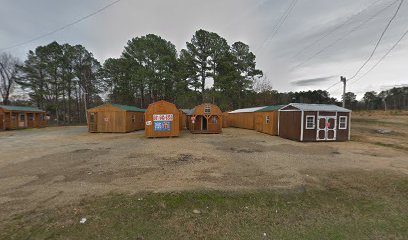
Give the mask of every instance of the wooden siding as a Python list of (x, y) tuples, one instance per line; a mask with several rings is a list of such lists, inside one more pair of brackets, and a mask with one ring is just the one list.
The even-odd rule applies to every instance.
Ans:
[(289, 139), (291, 140), (300, 141), (301, 129), (301, 111), (281, 111), (279, 115), (279, 136), (283, 138)]
[[(271, 112), (257, 112), (255, 115), (255, 129), (259, 132), (264, 133), (275, 136), (278, 135), (278, 111), (273, 111)], [(267, 124), (267, 118), (269, 118), (269, 122)]]
[(30, 128), (42, 128), (47, 127), (46, 117), (45, 113), (34, 112), (16, 111), (11, 111), (0, 109), (0, 131), (5, 130), (12, 130)]
[(125, 133), (144, 129), (144, 112), (132, 112), (123, 110), (115, 107), (109, 104), (105, 104), (95, 108), (88, 110), (88, 126), (89, 132), (106, 133)]
[(229, 114), (228, 112), (224, 112), (222, 115), (222, 127), (224, 128), (228, 128), (230, 127), (229, 120)]
[(230, 127), (241, 128), (245, 129), (249, 129), (254, 130), (255, 128), (255, 112), (251, 112), (249, 113), (229, 113), (228, 116), (228, 123)]
[(184, 113), (184, 112), (180, 110), (180, 130), (183, 130), (188, 128), (187, 123), (188, 125), (187, 120), (188, 122), (187, 117), (186, 113)]
[[(149, 125), (145, 124), (145, 137), (175, 137), (180, 135), (180, 112), (174, 104), (164, 101), (159, 101), (154, 103), (150, 104), (145, 114), (145, 123), (152, 123)], [(154, 127), (153, 114), (173, 114), (173, 121), (170, 122), (170, 131), (166, 132), (161, 132), (155, 131)]]
[[(349, 136), (350, 130), (349, 132), (350, 125), (350, 121), (351, 121), (350, 117), (351, 115), (350, 113), (340, 112), (339, 112), (337, 116), (337, 141), (347, 141), (349, 140)], [(339, 129), (340, 120), (340, 116), (346, 116), (347, 118), (347, 128), (345, 129)]]

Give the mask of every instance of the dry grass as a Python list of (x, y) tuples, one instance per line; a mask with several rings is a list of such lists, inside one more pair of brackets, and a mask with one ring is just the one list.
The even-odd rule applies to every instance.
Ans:
[[(4, 227), (0, 236), (9, 239), (408, 239), (408, 177), (394, 172), (382, 171), (354, 171), (328, 172), (319, 179), (323, 188), (317, 189), (308, 185), (298, 189), (275, 191), (247, 192), (181, 192), (156, 194), (152, 193), (142, 193), (134, 195), (107, 195), (101, 198), (88, 198), (78, 204), (61, 207), (50, 211), (34, 211), (29, 214), (20, 215)], [(84, 224), (78, 223), (83, 216), (89, 220)], [(194, 209), (200, 210), (199, 214), (193, 213)]]

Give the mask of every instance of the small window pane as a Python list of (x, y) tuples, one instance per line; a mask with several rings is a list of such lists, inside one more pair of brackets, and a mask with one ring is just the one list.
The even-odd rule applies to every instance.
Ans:
[(306, 129), (315, 129), (315, 117), (313, 116), (307, 116), (306, 119)]
[(205, 105), (204, 109), (204, 113), (206, 114), (210, 114), (211, 112), (211, 106), (209, 105)]
[(347, 117), (345, 116), (341, 116), (339, 122), (339, 129), (347, 129)]
[(269, 120), (270, 122), (269, 117), (270, 116), (266, 116), (266, 120), (265, 120), (267, 125), (268, 123), (269, 125)]
[(213, 124), (217, 124), (218, 120), (219, 119), (215, 116), (213, 116), (211, 121), (212, 121)]

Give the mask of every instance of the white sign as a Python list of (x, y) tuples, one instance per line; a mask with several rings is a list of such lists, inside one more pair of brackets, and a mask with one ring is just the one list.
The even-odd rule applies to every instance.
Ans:
[(173, 121), (173, 114), (154, 114), (153, 117), (153, 121)]
[(148, 126), (152, 125), (152, 121), (146, 121), (146, 125)]

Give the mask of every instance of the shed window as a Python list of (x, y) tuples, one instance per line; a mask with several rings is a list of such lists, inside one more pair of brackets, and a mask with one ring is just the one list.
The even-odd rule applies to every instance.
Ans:
[(339, 121), (339, 129), (347, 129), (347, 116), (340, 116)]
[(25, 121), (25, 114), (20, 114), (20, 121)]
[(132, 117), (132, 123), (135, 123), (136, 121), (136, 115), (133, 114)]
[(16, 113), (12, 113), (11, 116), (11, 120), (14, 121), (16, 120), (17, 114)]
[(211, 119), (212, 124), (217, 124), (218, 120), (217, 116), (213, 116)]
[(211, 112), (211, 106), (209, 105), (205, 105), (204, 108), (204, 113), (206, 114), (210, 114)]
[(315, 129), (315, 116), (306, 116), (306, 129)]
[(31, 113), (29, 114), (28, 115), (28, 120), (30, 121), (34, 121), (35, 120), (34, 116), (35, 115)]
[(43, 121), (44, 119), (44, 115), (42, 114), (39, 115), (40, 121)]
[(266, 116), (265, 120), (266, 124), (269, 124), (270, 120), (269, 116)]

